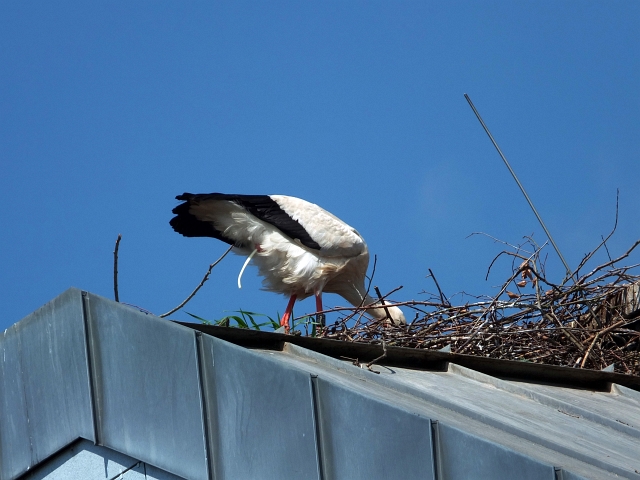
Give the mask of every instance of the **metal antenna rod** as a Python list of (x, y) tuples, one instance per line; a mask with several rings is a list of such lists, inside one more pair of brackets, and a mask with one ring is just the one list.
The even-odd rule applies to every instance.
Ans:
[(499, 154), (519, 187), (546, 234), (566, 269), (568, 278), (573, 275), (571, 270), (542, 219), (518, 178), (487, 127), (471, 100), (469, 96), (465, 93), (464, 96), (493, 144)]

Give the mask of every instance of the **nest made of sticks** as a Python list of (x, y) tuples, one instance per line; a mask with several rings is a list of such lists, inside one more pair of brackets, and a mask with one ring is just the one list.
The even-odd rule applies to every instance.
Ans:
[(426, 349), (445, 349), (457, 353), (496, 358), (593, 369), (611, 368), (620, 373), (640, 375), (640, 276), (633, 273), (640, 264), (617, 267), (640, 243), (640, 239), (622, 256), (612, 259), (584, 274), (579, 273), (598, 249), (586, 256), (575, 271), (560, 283), (553, 283), (545, 277), (545, 263), (541, 254), (544, 245), (540, 248), (529, 238), (525, 244), (500, 253), (512, 257), (512, 273), (494, 297), (469, 297), (474, 300), (456, 305), (444, 295), (433, 276), (438, 293), (429, 295), (428, 300), (393, 303), (408, 306), (416, 311), (415, 319), (405, 325), (396, 326), (380, 320), (369, 320), (362, 316), (349, 316), (322, 330), (321, 336), (348, 341)]

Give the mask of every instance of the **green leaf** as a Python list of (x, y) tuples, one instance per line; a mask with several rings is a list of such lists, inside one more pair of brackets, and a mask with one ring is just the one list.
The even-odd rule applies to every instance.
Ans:
[(204, 324), (209, 325), (211, 325), (212, 322), (203, 318), (185, 311), (188, 315), (200, 321)]
[[(213, 321), (213, 322), (188, 312), (184, 312), (192, 317), (200, 321), (204, 324), (210, 325), (223, 326), (234, 328), (261, 330), (266, 327), (270, 327), (274, 330), (280, 329), (280, 322), (265, 314), (240, 309), (229, 313), (235, 313), (240, 315), (228, 315), (218, 320)], [(257, 317), (263, 317), (267, 320), (258, 324)], [(296, 325), (303, 323), (307, 317), (296, 322)], [(279, 319), (279, 314), (277, 313), (275, 317)]]

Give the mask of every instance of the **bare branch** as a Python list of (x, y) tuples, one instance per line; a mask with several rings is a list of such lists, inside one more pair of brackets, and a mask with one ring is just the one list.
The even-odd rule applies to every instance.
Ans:
[(441, 289), (435, 276), (430, 268), (429, 267), (429, 272), (436, 286), (440, 296), (443, 305), (450, 305), (449, 301), (446, 299)]
[[(386, 318), (383, 322), (383, 335), (381, 340), (383, 349), (383, 354), (366, 364), (366, 367), (371, 371), (375, 373), (380, 373), (375, 371), (371, 368), (373, 364), (387, 356), (387, 347), (384, 336), (384, 329), (386, 325)], [(389, 323), (392, 323), (392, 318), (382, 296), (378, 287), (376, 285), (374, 288), (379, 299), (380, 304), (384, 307)]]
[(122, 234), (119, 234), (115, 244), (115, 248), (113, 253), (114, 257), (114, 271), (113, 275), (114, 279), (114, 298), (116, 302), (119, 302), (118, 281), (118, 254), (120, 242), (122, 238)]
[[(606, 242), (612, 237), (615, 232), (617, 228), (618, 221), (619, 201), (619, 189), (617, 189), (616, 196), (615, 223), (612, 230), (606, 238), (604, 238), (600, 244), (582, 260), (578, 266), (570, 276), (569, 278), (576, 276), (580, 270), (595, 254), (602, 246), (606, 246)], [(608, 248), (607, 251), (608, 254)]]
[(184, 307), (196, 294), (208, 279), (210, 275), (212, 270), (217, 264), (221, 262), (224, 257), (233, 249), (233, 245), (226, 250), (224, 254), (213, 263), (209, 265), (209, 267), (205, 275), (198, 286), (192, 292), (183, 302), (173, 309), (159, 316), (159, 317), (163, 318), (168, 316), (174, 313)]

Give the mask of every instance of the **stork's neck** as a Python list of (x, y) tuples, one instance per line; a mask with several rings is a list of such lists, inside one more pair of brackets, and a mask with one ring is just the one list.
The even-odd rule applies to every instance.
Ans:
[[(348, 287), (338, 293), (355, 307), (371, 305), (379, 305), (380, 302), (370, 296), (363, 285), (348, 284)], [(376, 319), (386, 318), (386, 314), (383, 308), (375, 308), (373, 309), (367, 309), (367, 312)]]

